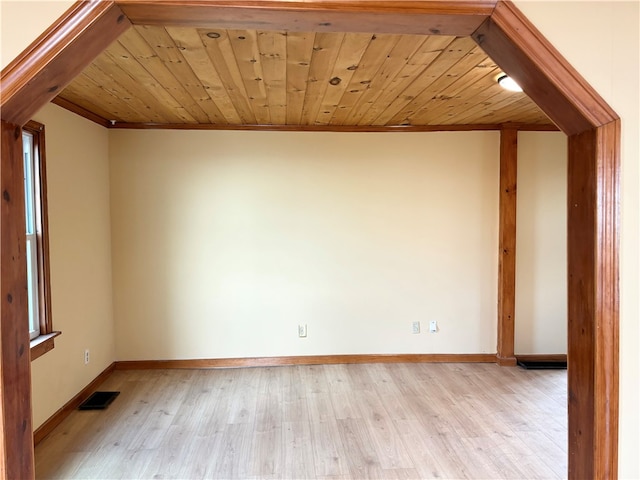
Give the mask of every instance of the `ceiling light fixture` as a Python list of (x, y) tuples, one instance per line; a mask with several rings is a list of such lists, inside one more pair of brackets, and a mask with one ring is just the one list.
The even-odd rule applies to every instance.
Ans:
[(514, 92), (523, 92), (522, 88), (510, 77), (506, 75), (501, 75), (497, 80), (500, 86), (505, 89)]

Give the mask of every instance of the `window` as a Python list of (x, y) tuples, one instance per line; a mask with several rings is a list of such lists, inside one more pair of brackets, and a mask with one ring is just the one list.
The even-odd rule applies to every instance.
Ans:
[(32, 121), (23, 127), (24, 179), (25, 195), (26, 237), (26, 256), (28, 307), (29, 328), (32, 347), (32, 360), (53, 348), (53, 339), (58, 332), (54, 332), (52, 327), (51, 314), (47, 214), (46, 190), (45, 149), (45, 136), (44, 125)]

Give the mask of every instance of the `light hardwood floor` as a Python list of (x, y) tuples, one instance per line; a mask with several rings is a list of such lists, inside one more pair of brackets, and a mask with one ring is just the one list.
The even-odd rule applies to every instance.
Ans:
[(424, 479), (428, 478), (523, 479), (564, 478), (567, 474), (567, 420), (566, 371), (530, 371), (487, 364), (427, 364), (375, 364), (193, 370), (116, 371), (99, 389), (122, 391), (113, 404), (105, 411), (76, 411), (35, 448), (37, 478), (130, 479)]

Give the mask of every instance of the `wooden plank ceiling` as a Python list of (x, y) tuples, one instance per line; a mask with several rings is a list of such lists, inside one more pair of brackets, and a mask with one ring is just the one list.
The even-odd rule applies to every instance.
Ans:
[(107, 120), (123, 124), (299, 125), (307, 126), (492, 125), (510, 122), (531, 125), (553, 124), (525, 94), (505, 91), (495, 81), (502, 72), (470, 37), (345, 33), (304, 33), (277, 31), (202, 29), (177, 27), (135, 26), (126, 32), (77, 77), (59, 96), (67, 106), (71, 103)]

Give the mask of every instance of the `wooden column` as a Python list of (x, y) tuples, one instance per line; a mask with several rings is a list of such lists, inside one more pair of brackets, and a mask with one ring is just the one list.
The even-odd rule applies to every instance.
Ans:
[(588, 478), (617, 479), (618, 393), (618, 351), (619, 347), (618, 320), (618, 189), (619, 154), (617, 145), (620, 134), (620, 121), (614, 121), (604, 126), (569, 137), (568, 190), (568, 342), (569, 478), (576, 479)]
[(30, 346), (28, 324), (25, 220), (23, 166), (22, 161), (22, 134), (20, 126), (2, 121), (1, 126), (0, 197), (1, 210), (0, 231), (0, 262), (2, 266), (0, 281), (0, 401), (0, 478), (27, 479), (34, 477), (34, 459), (31, 412)]
[(498, 326), (497, 361), (500, 366), (516, 366), (516, 360), (514, 352), (515, 328), (515, 296), (516, 250), (516, 207), (517, 173), (517, 130), (512, 128), (501, 129), (500, 140), (500, 184), (499, 207), (499, 259), (498, 282)]

